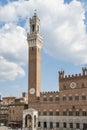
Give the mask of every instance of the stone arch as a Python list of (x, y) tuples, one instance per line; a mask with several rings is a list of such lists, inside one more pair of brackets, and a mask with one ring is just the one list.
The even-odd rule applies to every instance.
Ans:
[(32, 116), (30, 114), (26, 114), (25, 119), (25, 127), (33, 128), (32, 127)]
[(28, 128), (31, 130), (31, 129), (36, 130), (38, 126), (37, 127), (38, 121), (38, 113), (35, 109), (29, 108), (31, 109), (27, 109), (23, 111), (23, 128), (27, 127)]

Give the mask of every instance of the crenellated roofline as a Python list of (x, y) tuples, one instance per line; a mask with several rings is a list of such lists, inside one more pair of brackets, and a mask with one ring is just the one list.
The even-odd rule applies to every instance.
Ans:
[(85, 68), (82, 68), (82, 73), (77, 74), (73, 75), (75, 74), (69, 75), (65, 75), (65, 72), (63, 71), (59, 71), (59, 80), (60, 80), (64, 79), (62, 80), (66, 79), (64, 80), (77, 78), (87, 77), (87, 67), (83, 67)]

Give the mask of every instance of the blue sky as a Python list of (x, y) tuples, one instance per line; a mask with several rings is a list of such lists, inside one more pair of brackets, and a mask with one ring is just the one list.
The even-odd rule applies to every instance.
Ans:
[(29, 33), (29, 18), (34, 14), (34, 10), (37, 9), (37, 14), (39, 17), (41, 21), (41, 33), (43, 37), (43, 45), (41, 55), (42, 59), (41, 60), (41, 90), (44, 91), (57, 91), (59, 87), (58, 84), (58, 72), (59, 70), (63, 70), (65, 71), (65, 75), (72, 74), (81, 73), (81, 69), (87, 65), (87, 1), (85, 0), (50, 0), (50, 4), (48, 0), (43, 0), (45, 1), (39, 0), (4, 0), (0, 0), (0, 93), (2, 96), (16, 96), (20, 97), (22, 93), (22, 92), (27, 91), (28, 87), (27, 83), (28, 81), (28, 66), (27, 62), (28, 56), (28, 45), (26, 39), (26, 35), (28, 31)]

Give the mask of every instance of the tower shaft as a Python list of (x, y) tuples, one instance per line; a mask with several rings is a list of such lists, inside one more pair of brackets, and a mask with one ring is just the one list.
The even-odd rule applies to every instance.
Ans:
[(36, 15), (35, 13), (34, 15), (31, 19), (30, 17), (30, 35), (28, 32), (27, 37), (27, 39), (29, 47), (29, 52), (28, 56), (29, 54), (28, 58), (29, 56), (28, 65), (28, 93), (29, 105), (31, 101), (32, 103), (32, 99), (36, 99), (35, 98), (40, 96), (41, 79), (41, 51), (42, 41), (42, 37), (40, 33), (40, 20)]

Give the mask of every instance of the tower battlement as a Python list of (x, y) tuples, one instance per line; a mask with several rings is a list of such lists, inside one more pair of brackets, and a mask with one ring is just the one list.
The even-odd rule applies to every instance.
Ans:
[(65, 72), (63, 71), (59, 71), (59, 80), (66, 79), (67, 79), (80, 78), (86, 76), (87, 76), (87, 67), (83, 67), (85, 68), (82, 68), (82, 73), (69, 75), (65, 75)]

